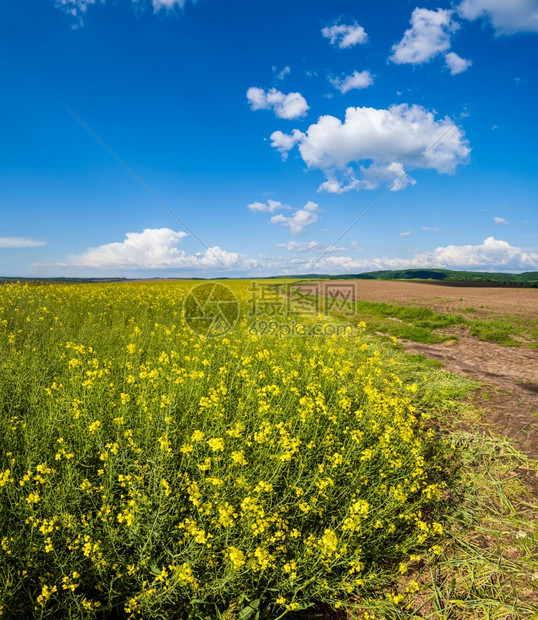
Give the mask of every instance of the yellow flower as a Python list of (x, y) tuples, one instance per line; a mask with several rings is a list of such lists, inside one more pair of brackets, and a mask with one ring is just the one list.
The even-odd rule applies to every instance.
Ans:
[(43, 585), (41, 593), (37, 598), (37, 601), (39, 605), (43, 606), (47, 603), (51, 596), (57, 592), (57, 586), (50, 587), (46, 585)]
[(201, 441), (204, 439), (205, 435), (206, 434), (199, 430), (195, 430), (192, 434), (191, 439), (192, 441), (197, 442)]
[(323, 553), (330, 556), (336, 552), (338, 545), (338, 539), (335, 532), (330, 529), (325, 529), (324, 534), (320, 541), (320, 547)]
[(95, 421), (89, 425), (89, 431), (93, 434), (98, 430), (101, 425), (101, 421), (97, 420)]
[(225, 447), (224, 440), (221, 438), (210, 438), (207, 443), (214, 453), (215, 452), (220, 451), (224, 451), (224, 445)]
[(247, 461), (244, 455), (243, 451), (233, 451), (231, 455), (232, 461), (237, 464), (242, 465), (247, 465)]
[(232, 563), (234, 569), (237, 570), (245, 564), (245, 554), (239, 549), (232, 546), (228, 548), (228, 554), (229, 558)]

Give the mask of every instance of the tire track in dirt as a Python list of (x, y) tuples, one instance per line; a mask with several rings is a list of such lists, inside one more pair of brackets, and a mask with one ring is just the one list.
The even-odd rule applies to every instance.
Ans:
[[(485, 384), (485, 390), (481, 391), (481, 396), (478, 406), (485, 411), (487, 420), (498, 432), (514, 441), (519, 449), (534, 459), (538, 459), (538, 418), (534, 416), (538, 411), (538, 350), (500, 346), (494, 343), (479, 341), (468, 335), (459, 335), (459, 340), (438, 344), (424, 344), (407, 341), (402, 342), (407, 351), (441, 361), (447, 370), (456, 374), (464, 375)], [(486, 397), (486, 393), (492, 397)]]

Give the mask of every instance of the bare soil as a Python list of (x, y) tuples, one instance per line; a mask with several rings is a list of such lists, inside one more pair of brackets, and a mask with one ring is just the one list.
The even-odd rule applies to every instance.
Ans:
[(534, 416), (538, 411), (538, 350), (500, 346), (494, 343), (477, 341), (472, 336), (459, 336), (459, 340), (438, 344), (424, 344), (406, 341), (402, 343), (411, 353), (421, 353), (427, 357), (441, 361), (447, 370), (456, 374), (465, 375), (481, 382), (485, 386), (479, 393), (476, 405), (486, 413), (485, 418), (497, 431), (514, 440), (520, 449), (534, 459), (538, 459), (538, 418)]
[(356, 290), (356, 299), (378, 302), (416, 304), (426, 306), (438, 311), (448, 313), (458, 313), (470, 307), (475, 308), (479, 316), (483, 314), (506, 314), (538, 319), (538, 289), (526, 288), (451, 286), (410, 281), (381, 281), (355, 280)]
[[(408, 351), (441, 361), (446, 369), (454, 373), (467, 376), (484, 384), (484, 388), (480, 391), (477, 404), (485, 413), (485, 418), (498, 432), (514, 440), (520, 449), (534, 459), (538, 459), (538, 419), (534, 414), (538, 413), (538, 349), (529, 349), (501, 346), (495, 343), (479, 341), (471, 336), (458, 331), (458, 340), (439, 344), (423, 344), (406, 341), (402, 343)], [(489, 315), (510, 315), (532, 320), (538, 319), (538, 289), (529, 289), (494, 287), (448, 286), (401, 281), (365, 281), (357, 280), (356, 299), (369, 301), (421, 305), (446, 313), (457, 313), (470, 306)]]

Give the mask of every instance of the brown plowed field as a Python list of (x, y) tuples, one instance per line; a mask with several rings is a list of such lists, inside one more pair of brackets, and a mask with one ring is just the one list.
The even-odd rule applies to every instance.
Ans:
[(524, 288), (456, 286), (451, 286), (410, 281), (380, 281), (356, 280), (356, 298), (369, 301), (395, 303), (409, 303), (427, 306), (440, 312), (457, 313), (469, 307), (476, 308), (478, 315), (488, 313), (518, 315), (538, 319), (538, 289)]

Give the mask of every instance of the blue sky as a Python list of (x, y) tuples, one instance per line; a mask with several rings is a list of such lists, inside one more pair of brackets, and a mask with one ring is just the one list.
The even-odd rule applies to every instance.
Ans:
[[(319, 272), (352, 273), (385, 268), (437, 267), (508, 271), (538, 270), (536, 62), (538, 43), (538, 0), (461, 0), (451, 2), (277, 0), (252, 2), (202, 0), (3, 0), (0, 5), (0, 69), (4, 95), (0, 100), (0, 276), (221, 276)], [(187, 229), (144, 189), (66, 110), (66, 105), (179, 217)], [(342, 234), (390, 187), (383, 199), (341, 239)]]

